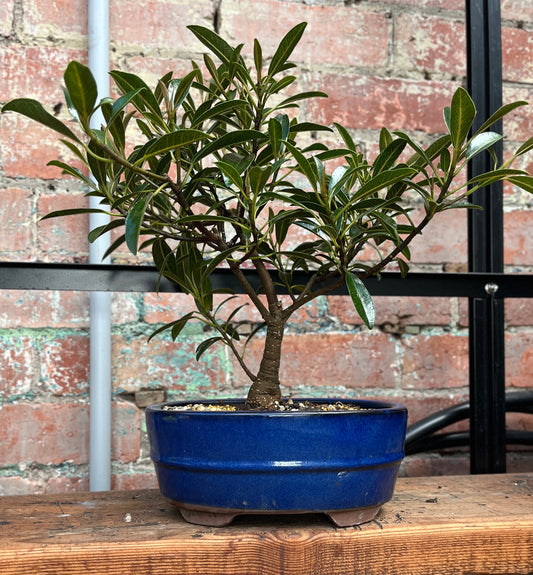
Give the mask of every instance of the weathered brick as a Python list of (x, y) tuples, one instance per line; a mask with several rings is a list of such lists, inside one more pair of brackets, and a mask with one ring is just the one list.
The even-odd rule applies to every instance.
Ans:
[[(335, 389), (341, 387), (353, 389), (380, 388), (389, 388), (394, 386), (398, 369), (393, 338), (378, 332), (367, 334), (321, 334), (285, 335), (283, 342), (281, 376), (281, 383), (286, 391), (295, 388), (302, 391), (319, 387)], [(258, 338), (249, 344), (245, 357), (254, 371), (257, 368), (264, 343), (263, 339)], [(233, 358), (237, 386), (249, 384)]]
[(506, 265), (532, 265), (531, 254), (533, 252), (533, 236), (530, 231), (533, 223), (533, 211), (529, 210), (516, 210), (504, 213), (504, 235), (505, 239), (504, 250), (504, 261)]
[(502, 27), (502, 70), (504, 80), (512, 82), (533, 83), (533, 31), (525, 29)]
[(147, 336), (141, 334), (136, 338), (113, 337), (113, 382), (116, 390), (132, 392), (145, 387), (163, 387), (171, 391), (187, 391), (197, 396), (217, 388), (226, 379), (222, 358), (225, 351), (219, 346), (214, 346), (207, 351), (198, 363), (195, 358), (195, 349), (202, 338), (184, 337), (174, 342), (158, 337), (148, 342)]
[[(174, 320), (194, 309), (195, 305), (192, 296), (180, 294), (159, 293), (161, 294), (145, 294), (145, 320), (149, 323), (166, 323)], [(261, 323), (262, 319), (260, 313), (245, 295), (239, 294), (222, 306), (217, 316), (221, 320), (226, 320), (234, 310), (243, 305), (233, 318), (234, 323), (239, 322)], [(319, 316), (317, 301), (313, 301), (297, 310), (291, 317), (289, 324), (308, 322), (316, 322)], [(215, 308), (228, 298), (227, 295), (215, 295), (213, 304)], [(284, 307), (290, 305), (289, 296), (281, 296)], [(260, 297), (264, 305), (266, 302), (265, 297)]]
[(509, 298), (505, 300), (504, 310), (505, 308), (505, 322), (507, 326), (533, 326), (533, 301), (528, 298)]
[(44, 493), (57, 493), (80, 492), (89, 490), (89, 478), (86, 476), (61, 476), (57, 477), (51, 477), (46, 483)]
[(43, 403), (36, 405), (23, 403), (4, 405), (0, 407), (0, 435), (3, 439), (0, 443), (0, 461), (4, 465), (11, 465), (23, 462), (30, 462), (46, 464), (57, 464), (67, 461), (75, 463), (87, 463), (89, 435), (88, 431), (89, 409), (85, 403), (71, 403), (59, 404)]
[(329, 124), (338, 122), (349, 128), (368, 129), (381, 129), (384, 125), (391, 129), (412, 130), (419, 130), (430, 133), (441, 133), (446, 131), (441, 112), (444, 107), (449, 105), (454, 87), (451, 83), (352, 75), (336, 75), (329, 73), (313, 75), (308, 84), (309, 88), (324, 90), (330, 97), (326, 99), (316, 99), (308, 104), (309, 114), (314, 120)]
[(405, 336), (402, 341), (405, 351), (402, 367), (402, 388), (407, 389), (441, 389), (468, 386), (468, 338), (464, 336), (457, 336), (450, 334), (445, 335), (421, 336)]
[(366, 10), (361, 7), (312, 5), (291, 3), (275, 0), (255, 0), (253, 10), (244, 11), (240, 0), (232, 0), (221, 4), (222, 35), (239, 43), (244, 43), (246, 53), (252, 54), (254, 38), (258, 38), (262, 44), (265, 57), (271, 57), (284, 34), (296, 24), (304, 21), (309, 24), (298, 46), (291, 57), (293, 61), (302, 62), (309, 66), (318, 66), (322, 64), (374, 68), (387, 66), (390, 21), (386, 11), (375, 12)]
[[(183, 50), (198, 49), (200, 45), (186, 28), (187, 25), (198, 24), (211, 27), (213, 18), (213, 5), (211, 0), (198, 0), (192, 3), (187, 0), (118, 0), (110, 13), (110, 35), (115, 46), (137, 46), (144, 52), (157, 49), (170, 53)], [(124, 26), (125, 21), (128, 25)]]
[(466, 34), (464, 22), (453, 19), (447, 19), (437, 16), (427, 16), (410, 12), (399, 13), (395, 20), (394, 48), (395, 52), (395, 65), (417, 72), (435, 73), (460, 76), (464, 76), (466, 72)]
[(0, 396), (7, 398), (11, 396), (23, 395), (31, 390), (33, 379), (33, 366), (34, 354), (30, 337), (26, 336), (22, 336), (18, 337), (15, 335), (11, 337), (2, 337), (0, 340)]
[(63, 39), (72, 42), (73, 36), (86, 37), (88, 24), (87, 2), (83, 0), (56, 0), (52, 2), (45, 0), (24, 0), (23, 29), (26, 34), (41, 39), (53, 40)]
[(501, 14), (503, 19), (513, 19), (522, 22), (526, 21), (533, 22), (533, 4), (528, 0), (501, 0)]
[[(85, 215), (77, 215), (64, 218), (55, 218), (41, 221), (38, 226), (38, 246), (40, 251), (56, 261), (76, 257), (83, 253), (88, 254), (89, 246), (87, 236), (89, 229), (89, 217)], [(56, 210), (86, 207), (89, 201), (81, 193), (70, 193), (68, 194), (45, 194), (40, 197), (38, 203), (38, 212), (40, 216)]]
[[(58, 104), (64, 103), (64, 98), (62, 90), (64, 72), (70, 60), (86, 60), (86, 54), (83, 50), (45, 46), (29, 46), (13, 42), (0, 52), (0, 100), (6, 101), (13, 98), (26, 97), (38, 99), (52, 113), (57, 113), (50, 108)], [(64, 106), (60, 106), (57, 111), (61, 111), (66, 114)]]
[(88, 292), (46, 291), (0, 290), (0, 328), (16, 328), (22, 325), (29, 328), (52, 327), (88, 327), (88, 316), (89, 296)]
[(20, 260), (26, 259), (31, 252), (33, 235), (32, 202), (31, 194), (28, 190), (20, 188), (8, 188), (4, 190), (0, 190), (0, 200), (2, 207), (0, 214), (0, 252), (2, 252), (2, 259), (17, 257)]
[(4, 0), (0, 6), (0, 35), (8, 36), (12, 33), (12, 29), (14, 14), (14, 0)]
[[(450, 301), (446, 298), (385, 297), (373, 297), (376, 315), (376, 326), (388, 326), (401, 332), (406, 326), (437, 325), (448, 325), (451, 320)], [(327, 299), (330, 313), (343, 324), (352, 325), (362, 325), (363, 323), (356, 311), (350, 298), (343, 296), (332, 296)]]
[(89, 353), (90, 341), (88, 335), (61, 335), (51, 340), (44, 341), (40, 350), (41, 372), (41, 380), (43, 389), (57, 396), (87, 394), (89, 382)]
[(149, 489), (156, 489), (158, 486), (157, 480), (155, 472), (147, 473), (130, 473), (112, 474), (111, 487), (114, 490), (126, 490)]
[(507, 333), (505, 340), (506, 352), (505, 363), (506, 385), (517, 388), (531, 388), (533, 384), (533, 334), (529, 333)]
[(140, 455), (140, 411), (134, 404), (124, 401), (113, 401), (113, 423), (112, 452), (113, 460), (125, 463), (136, 461)]
[(6, 476), (4, 477), (0, 477), (0, 496), (4, 496), (25, 495), (41, 493), (43, 490), (43, 486), (41, 481), (26, 477), (16, 476)]

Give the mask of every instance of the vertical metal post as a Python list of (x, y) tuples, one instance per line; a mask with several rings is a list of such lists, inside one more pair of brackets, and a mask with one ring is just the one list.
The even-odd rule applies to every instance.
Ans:
[[(505, 383), (504, 360), (504, 325), (503, 300), (497, 298), (497, 286), (490, 284), (486, 286), (487, 298), (469, 298), (470, 392), (470, 429), (471, 473), (505, 472)], [(499, 0), (466, 0), (468, 88), (478, 110), (474, 130), (502, 105), (501, 17)], [(471, 210), (468, 218), (469, 272), (503, 272), (503, 186), (499, 182), (473, 194), (472, 202), (482, 207), (483, 211)], [(487, 152), (474, 158), (469, 164), (469, 175), (473, 176), (490, 169), (492, 160)], [(502, 159), (502, 145), (496, 148), (498, 162)], [(491, 127), (495, 131), (502, 131), (501, 121)]]

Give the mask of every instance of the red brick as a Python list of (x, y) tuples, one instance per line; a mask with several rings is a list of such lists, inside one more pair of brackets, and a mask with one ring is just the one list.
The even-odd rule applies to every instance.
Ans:
[[(163, 323), (172, 321), (187, 313), (196, 309), (192, 296), (180, 294), (159, 293), (161, 294), (145, 294), (145, 320), (149, 323)], [(217, 316), (221, 320), (227, 319), (232, 312), (239, 307), (245, 305), (236, 314), (233, 319), (234, 322), (240, 322), (261, 323), (262, 319), (259, 312), (251, 302), (248, 297), (243, 294), (239, 294), (222, 306)], [(313, 322), (317, 321), (319, 314), (316, 300), (296, 310), (290, 320), (289, 325), (308, 321)], [(228, 294), (214, 296), (214, 304), (215, 308), (228, 298)], [(288, 306), (290, 302), (289, 296), (280, 296), (284, 306)], [(265, 304), (264, 297), (260, 297)]]
[(0, 290), (0, 328), (16, 328), (22, 326), (35, 328), (44, 327), (88, 327), (88, 316), (89, 296), (88, 292), (77, 292)]
[(437, 412), (444, 410), (468, 400), (468, 392), (457, 389), (447, 390), (442, 394), (437, 396), (434, 391), (432, 395), (424, 394), (404, 393), (395, 398), (395, 401), (406, 406), (408, 410), (408, 425), (411, 425)]
[(182, 51), (199, 48), (200, 44), (194, 41), (194, 37), (191, 32), (186, 29), (186, 25), (197, 24), (210, 27), (213, 16), (213, 6), (211, 0), (198, 0), (192, 3), (187, 0), (128, 0), (115, 2), (110, 14), (110, 35), (115, 46), (125, 45), (130, 46), (139, 46), (143, 53), (155, 49), (174, 52), (176, 50)]
[(533, 83), (533, 33), (531, 30), (503, 27), (502, 30), (502, 65), (503, 79), (510, 82)]
[[(38, 234), (39, 248), (48, 258), (52, 258), (56, 261), (61, 261), (70, 258), (77, 257), (81, 254), (88, 254), (89, 244), (87, 237), (89, 229), (89, 218), (86, 214), (66, 217), (49, 219), (40, 222)], [(38, 212), (41, 216), (56, 210), (84, 207), (88, 206), (88, 201), (83, 194), (77, 193), (67, 194), (47, 194), (40, 197), (38, 203)]]
[(134, 404), (124, 401), (113, 401), (113, 427), (112, 446), (113, 460), (126, 463), (136, 461), (140, 455), (140, 411)]
[(227, 38), (231, 38), (235, 44), (244, 42), (247, 55), (252, 54), (254, 37), (262, 43), (264, 58), (272, 57), (280, 39), (297, 23), (305, 21), (308, 25), (298, 46), (291, 57), (293, 61), (302, 62), (309, 66), (317, 66), (322, 64), (348, 66), (364, 66), (366, 69), (387, 66), (390, 19), (384, 11), (374, 12), (356, 7), (309, 5), (302, 3), (289, 3), (276, 0), (255, 0), (253, 10), (243, 10), (242, 1), (232, 0), (221, 4), (222, 35)]
[(17, 464), (21, 462), (32, 462), (50, 465), (70, 461), (74, 463), (86, 463), (88, 456), (89, 432), (88, 428), (89, 416), (89, 409), (87, 405), (82, 403), (58, 404), (42, 403), (38, 405), (21, 404), (3, 405), (0, 409), (0, 435), (3, 439), (0, 443), (0, 462), (4, 465)]
[[(321, 333), (297, 335), (286, 335), (283, 342), (281, 376), (281, 382), (284, 390), (322, 387), (335, 389), (341, 386), (352, 389), (365, 388), (390, 388), (394, 386), (397, 370), (394, 340), (384, 334), (375, 332), (358, 334), (327, 334)], [(265, 341), (261, 338), (257, 338), (248, 346), (245, 357), (253, 370), (257, 370)], [(233, 358), (237, 386), (248, 385), (247, 379)]]
[(416, 337), (412, 336), (404, 337), (402, 341), (405, 349), (402, 373), (402, 388), (407, 389), (441, 389), (468, 386), (468, 338), (464, 336), (456, 336), (449, 334), (444, 335), (422, 336)]
[(16, 337), (9, 338), (7, 337), (0, 339), (0, 395), (6, 397), (25, 394), (31, 390), (33, 379), (33, 364), (34, 356), (30, 338), (26, 336)]
[[(449, 210), (436, 215), (423, 231), (421, 235), (414, 239), (410, 246), (412, 265), (424, 263), (438, 264), (451, 263), (463, 264), (467, 262), (467, 212), (463, 209)], [(412, 214), (414, 220), (421, 214)]]
[(89, 478), (85, 476), (81, 477), (75, 476), (62, 476), (58, 477), (52, 477), (46, 482), (45, 493), (59, 493), (80, 492), (89, 491)]
[(529, 333), (507, 333), (505, 341), (506, 348), (505, 369), (507, 386), (519, 388), (529, 388), (533, 387), (533, 334)]
[(435, 16), (427, 16), (405, 12), (396, 16), (394, 45), (395, 51), (395, 65), (403, 67), (416, 72), (441, 73), (464, 76), (466, 72), (466, 38), (464, 21), (453, 20)]
[[(373, 297), (376, 314), (376, 326), (386, 325), (399, 330), (406, 326), (417, 325), (447, 325), (451, 322), (450, 301), (444, 298), (384, 297)], [(358, 315), (350, 298), (345, 296), (330, 296), (328, 300), (329, 310), (331, 314), (343, 324), (354, 325), (362, 325), (362, 321)]]
[[(507, 140), (514, 142), (524, 142), (531, 137), (531, 126), (533, 123), (533, 106), (529, 105), (519, 107), (511, 113), (504, 119), (503, 126), (503, 132)], [(503, 89), (503, 104), (515, 101), (525, 101), (529, 103), (533, 102), (533, 86), (525, 84), (523, 85), (517, 84), (504, 84)]]
[[(13, 43), (0, 52), (0, 99), (5, 101), (15, 98), (26, 97), (38, 99), (52, 114), (51, 107), (59, 103), (64, 103), (64, 98), (62, 90), (64, 71), (71, 60), (86, 60), (86, 53), (79, 49), (69, 49), (45, 46), (26, 46), (21, 44)], [(66, 118), (70, 118), (63, 105), (62, 110)]]
[(44, 342), (40, 351), (41, 369), (41, 377), (43, 389), (57, 396), (76, 395), (87, 393), (89, 384), (89, 353), (90, 341), (88, 335), (61, 335), (55, 339)]
[(16, 256), (20, 259), (25, 259), (31, 252), (33, 231), (32, 210), (32, 200), (30, 192), (28, 190), (17, 188), (9, 188), (0, 191), (0, 200), (2, 207), (0, 214), (0, 250), (2, 253), (2, 259), (6, 259), (9, 255)]
[(517, 210), (504, 213), (504, 235), (505, 239), (504, 250), (504, 261), (506, 265), (532, 265), (532, 260), (531, 255), (533, 252), (533, 234), (531, 230), (533, 229), (533, 211), (527, 210)]
[(307, 88), (320, 89), (329, 94), (329, 98), (313, 100), (309, 105), (309, 118), (327, 124), (338, 122), (348, 128), (371, 129), (381, 129), (384, 125), (391, 129), (410, 130), (419, 130), (430, 133), (441, 133), (446, 131), (442, 115), (442, 109), (450, 104), (452, 94), (455, 87), (450, 83), (382, 78), (368, 76), (346, 75), (342, 76), (325, 73), (311, 78)]
[(9, 476), (5, 477), (0, 477), (0, 496), (28, 495), (42, 493), (43, 489), (41, 481), (19, 476)]
[(533, 325), (533, 300), (528, 298), (509, 298), (505, 300), (505, 321), (508, 326), (529, 326)]
[(113, 474), (111, 482), (111, 488), (114, 490), (126, 490), (149, 489), (156, 489), (158, 486), (157, 480), (155, 472), (147, 473), (140, 472), (136, 473)]
[(61, 38), (72, 40), (73, 35), (86, 36), (88, 23), (87, 2), (83, 0), (56, 0), (52, 3), (48, 0), (25, 0), (24, 7), (23, 28), (25, 33), (31, 36), (48, 39), (52, 38), (56, 39)]

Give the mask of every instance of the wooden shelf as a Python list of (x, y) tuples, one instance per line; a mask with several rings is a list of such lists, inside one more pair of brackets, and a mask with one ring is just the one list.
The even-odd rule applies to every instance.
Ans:
[(272, 517), (260, 516), (238, 517), (230, 527), (217, 528), (186, 524), (174, 508), (155, 490), (0, 497), (0, 573), (37, 575), (88, 574), (182, 575), (195, 574), (327, 575), (356, 574), (372, 575), (449, 574), (529, 574), (533, 572), (533, 474), (509, 474), (413, 478), (399, 478), (393, 500), (384, 506), (375, 521), (359, 527), (337, 528), (321, 515)]

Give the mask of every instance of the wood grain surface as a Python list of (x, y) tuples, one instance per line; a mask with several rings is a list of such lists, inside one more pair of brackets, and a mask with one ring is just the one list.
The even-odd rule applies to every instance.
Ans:
[(155, 490), (0, 497), (0, 573), (34, 575), (90, 574), (175, 575), (201, 574), (322, 575), (365, 574), (407, 575), (411, 574), (524, 575), (533, 573), (533, 474), (500, 475), (454, 476), (399, 479), (393, 500), (383, 507), (375, 521), (358, 527), (338, 528), (322, 515), (238, 517), (229, 527), (203, 527), (185, 523), (172, 505)]

